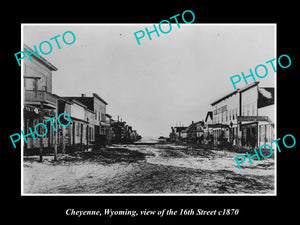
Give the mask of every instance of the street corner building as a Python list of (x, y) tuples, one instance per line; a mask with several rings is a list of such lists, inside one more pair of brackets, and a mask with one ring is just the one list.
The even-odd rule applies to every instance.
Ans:
[[(38, 154), (39, 149), (43, 147), (44, 153), (53, 152), (55, 145), (57, 146), (59, 152), (65, 153), (67, 150), (73, 151), (78, 149), (83, 150), (96, 145), (101, 146), (111, 143), (111, 116), (106, 113), (107, 102), (102, 99), (99, 95), (94, 92), (92, 97), (88, 97), (83, 94), (79, 97), (60, 97), (52, 92), (52, 78), (53, 72), (59, 70), (44, 58), (31, 54), (31, 62), (27, 56), (24, 60), (23, 69), (24, 88), (23, 93), (23, 120), (23, 130), (25, 134), (29, 132), (29, 128), (34, 126), (39, 123), (45, 123), (48, 130), (47, 135), (34, 139), (30, 136), (27, 137), (27, 143), (24, 141), (24, 151), (25, 155), (32, 154)], [(71, 118), (71, 124), (67, 127), (62, 127), (56, 126), (56, 132), (50, 124), (44, 121), (56, 116), (61, 113), (67, 113)], [(34, 51), (30, 47), (24, 44), (24, 48)]]
[[(26, 154), (28, 149), (36, 150), (41, 147), (53, 147), (54, 143), (54, 131), (50, 123), (45, 123), (46, 120), (56, 116), (57, 104), (58, 97), (52, 93), (52, 72), (57, 70), (57, 68), (41, 56), (39, 57), (32, 55), (31, 57), (32, 61), (29, 60), (28, 57), (25, 58), (22, 70), (23, 70), (23, 81), (24, 86), (23, 93), (24, 98), (23, 99), (24, 103), (23, 112), (23, 130), (25, 134), (29, 132), (29, 127), (33, 127), (39, 123), (43, 123), (47, 124), (48, 133), (42, 139), (41, 143), (38, 138), (34, 140), (31, 136), (27, 137), (27, 142), (28, 143), (24, 142), (24, 149)], [(34, 51), (26, 45), (24, 45), (24, 49), (29, 49), (30, 51)]]
[(238, 89), (222, 97), (211, 103), (212, 110), (207, 113), (205, 121), (206, 124), (205, 135), (214, 145), (230, 144), (234, 146), (247, 148), (251, 149), (256, 148), (264, 144), (269, 143), (274, 139), (275, 133), (274, 127), (275, 117), (274, 94), (274, 87), (259, 87), (259, 82), (254, 82), (243, 88)]

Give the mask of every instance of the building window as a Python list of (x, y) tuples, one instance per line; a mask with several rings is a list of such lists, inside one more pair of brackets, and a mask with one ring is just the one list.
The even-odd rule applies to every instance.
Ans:
[(250, 111), (251, 104), (247, 104), (247, 114), (245, 115), (250, 116), (250, 113), (251, 109)]
[(75, 126), (76, 130), (76, 136), (80, 136), (80, 124), (76, 123), (76, 128)]

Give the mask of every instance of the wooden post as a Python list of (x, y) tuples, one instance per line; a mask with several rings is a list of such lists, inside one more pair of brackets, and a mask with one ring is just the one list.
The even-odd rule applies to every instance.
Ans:
[(87, 150), (89, 150), (89, 118), (87, 118), (87, 127), (86, 132), (87, 146)]
[(83, 131), (83, 124), (79, 123), (80, 127), (79, 131), (80, 129), (80, 152), (82, 149), (82, 145)]
[[(42, 162), (43, 160), (43, 137), (40, 137), (39, 139), (40, 145), (39, 158), (39, 162)], [(43, 123), (43, 102), (41, 102), (40, 108), (39, 123)], [(41, 134), (41, 129), (42, 129), (40, 125), (39, 131)]]
[(58, 141), (59, 129), (57, 125), (58, 109), (58, 98), (56, 101), (56, 114), (55, 118), (56, 116), (55, 123), (56, 130), (55, 133), (55, 138), (54, 153), (54, 161), (57, 161), (57, 155)]
[(62, 154), (65, 154), (65, 137), (64, 136), (66, 132), (65, 131), (66, 128), (64, 127), (62, 127), (62, 141), (63, 139), (62, 148)]

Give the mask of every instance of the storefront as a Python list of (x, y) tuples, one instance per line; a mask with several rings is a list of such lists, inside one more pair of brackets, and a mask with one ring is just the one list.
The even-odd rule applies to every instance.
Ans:
[(242, 147), (247, 147), (252, 149), (258, 146), (258, 139), (257, 141), (258, 133), (258, 122), (249, 122), (251, 123), (241, 124), (242, 135), (241, 142)]
[(275, 143), (271, 144), (271, 140), (272, 142), (275, 138), (274, 125), (273, 123), (260, 123), (258, 126), (258, 132), (259, 136), (258, 141), (259, 146), (261, 146), (265, 144), (267, 144), (271, 145), (274, 150), (275, 148)]
[[(32, 135), (26, 136), (27, 144), (24, 140), (24, 148), (25, 150), (32, 149), (36, 149), (41, 147), (41, 143), (43, 148), (45, 148), (49, 149), (54, 146), (54, 132), (53, 128), (50, 123), (45, 121), (55, 116), (55, 109), (43, 109), (28, 105), (25, 105), (23, 110), (24, 114), (24, 135), (29, 134), (29, 127), (34, 133), (34, 129), (37, 123), (44, 123), (47, 127), (47, 134), (43, 137), (38, 137), (37, 139), (36, 135), (34, 140), (32, 136)], [(39, 126), (39, 133), (45, 133), (43, 126)]]
[(208, 126), (212, 131), (213, 137), (213, 141), (214, 145), (218, 145), (229, 141), (229, 125), (225, 124), (211, 124)]
[(229, 142), (233, 145), (239, 145), (241, 137), (239, 135), (239, 130), (237, 125), (233, 125), (235, 126), (230, 126), (229, 131)]
[[(239, 121), (242, 133), (241, 146), (246, 147), (252, 148), (257, 148), (261, 145), (262, 139), (266, 140), (261, 136), (264, 135), (262, 130), (266, 127), (263, 127), (268, 124), (268, 117), (266, 116), (238, 116), (238, 121)], [(268, 131), (268, 135), (271, 135), (271, 130), (270, 133)]]

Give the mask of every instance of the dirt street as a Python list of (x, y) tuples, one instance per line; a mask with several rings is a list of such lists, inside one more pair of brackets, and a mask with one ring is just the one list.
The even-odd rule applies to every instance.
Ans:
[(255, 160), (253, 165), (245, 161), (242, 165), (242, 169), (238, 168), (234, 159), (240, 153), (218, 150), (205, 150), (171, 144), (158, 144), (154, 145), (116, 145), (93, 152), (77, 152), (72, 155), (58, 155), (58, 162), (53, 162), (53, 156), (45, 156), (42, 163), (38, 163), (38, 156), (24, 156), (23, 173), (24, 181), (23, 186), (24, 194), (115, 194), (119, 193), (130, 194), (274, 194), (274, 158), (265, 159), (261, 161)]

